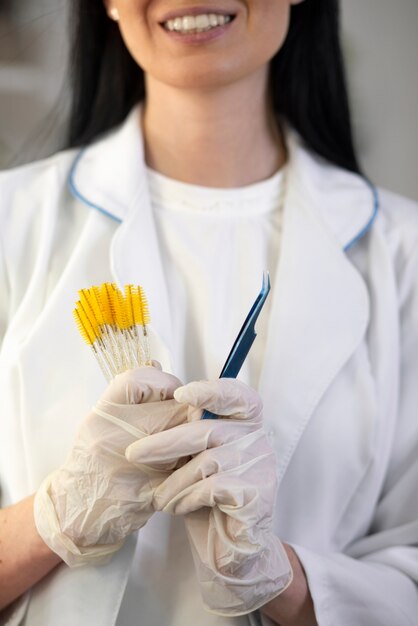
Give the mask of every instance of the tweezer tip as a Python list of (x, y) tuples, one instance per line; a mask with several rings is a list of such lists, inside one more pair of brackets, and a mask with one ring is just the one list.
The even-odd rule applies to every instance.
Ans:
[(266, 291), (269, 291), (270, 289), (270, 278), (269, 271), (265, 270), (263, 272), (263, 276), (262, 289)]

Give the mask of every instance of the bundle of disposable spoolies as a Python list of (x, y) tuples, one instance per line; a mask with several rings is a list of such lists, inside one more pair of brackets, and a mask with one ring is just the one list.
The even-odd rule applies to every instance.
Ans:
[(79, 299), (73, 314), (82, 337), (91, 348), (108, 382), (118, 374), (127, 370), (146, 365), (151, 365), (147, 327), (150, 320), (148, 305), (144, 291), (141, 286), (126, 285), (123, 292), (113, 283), (105, 283), (99, 286), (93, 286), (79, 291)]

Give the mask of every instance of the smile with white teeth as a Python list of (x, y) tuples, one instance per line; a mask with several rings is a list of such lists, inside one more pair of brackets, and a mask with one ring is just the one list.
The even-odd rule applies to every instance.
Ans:
[(187, 15), (183, 17), (178, 17), (174, 19), (170, 19), (163, 23), (164, 28), (169, 31), (174, 31), (183, 34), (189, 34), (202, 32), (211, 30), (220, 26), (223, 26), (232, 20), (232, 16), (228, 15), (216, 14), (210, 13), (212, 14), (200, 14), (195, 16)]

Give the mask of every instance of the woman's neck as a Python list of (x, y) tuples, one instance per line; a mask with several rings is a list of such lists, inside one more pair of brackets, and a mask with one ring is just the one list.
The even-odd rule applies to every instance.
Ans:
[(268, 103), (267, 70), (232, 85), (206, 91), (174, 88), (148, 77), (146, 83), (147, 96), (142, 119), (147, 165), (166, 176), (185, 182), (210, 187), (239, 187), (263, 180), (274, 174), (285, 162), (285, 149)]

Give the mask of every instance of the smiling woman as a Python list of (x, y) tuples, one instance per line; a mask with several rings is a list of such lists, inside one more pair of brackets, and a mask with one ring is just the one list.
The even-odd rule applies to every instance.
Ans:
[[(268, 81), (275, 119), (285, 119), (298, 131), (313, 150), (327, 159), (352, 171), (360, 171), (353, 145), (343, 64), (338, 35), (338, 7), (335, 1), (319, 0), (315, 2), (296, 2), (292, 5), (290, 25), (288, 24), (290, 2), (273, 2), (273, 12), (279, 22), (273, 25), (279, 36), (277, 42), (267, 42), (274, 56), (271, 60)], [(124, 120), (135, 102), (144, 100), (146, 75), (142, 66), (133, 60), (143, 40), (134, 38), (129, 52), (124, 42), (123, 27), (119, 30), (121, 15), (117, 4), (108, 4), (109, 19), (100, 0), (86, 10), (81, 1), (79, 9), (74, 12), (74, 31), (72, 84), (73, 104), (70, 126), (69, 146), (78, 146), (87, 143), (101, 133)], [(215, 82), (222, 83), (221, 67), (228, 62), (228, 58), (218, 58), (218, 66), (207, 65), (202, 57), (210, 51), (198, 49), (193, 60), (195, 75), (185, 75), (192, 88), (206, 78), (208, 70)], [(272, 20), (263, 3), (261, 12), (257, 2), (258, 31), (252, 35), (259, 44), (269, 33), (267, 26)], [(127, 33), (138, 27), (139, 16), (132, 15), (133, 7), (149, 6), (149, 3), (124, 3), (125, 10), (130, 12)], [(178, 68), (172, 47), (165, 64), (170, 64), (167, 81), (186, 69)], [(193, 55), (195, 46), (179, 46), (176, 54)], [(164, 19), (161, 8), (155, 17), (154, 28), (158, 33), (159, 19)], [(250, 106), (256, 91), (251, 90), (243, 104)], [(244, 21), (246, 3), (238, 2), (237, 5)], [(288, 25), (289, 31), (285, 43), (280, 45)], [(189, 3), (184, 11), (191, 13)], [(245, 53), (240, 66), (245, 66)], [(91, 32), (97, 33), (92, 42)], [(240, 99), (233, 104), (238, 108)]]
[[(69, 148), (50, 158), (0, 176), (0, 477), (0, 619), (11, 626), (117, 625), (224, 626), (411, 626), (418, 613), (418, 502), (415, 496), (418, 473), (417, 385), (418, 357), (418, 208), (407, 200), (379, 190), (362, 176), (355, 154), (338, 33), (338, 0), (106, 0), (78, 0), (74, 8), (73, 95)], [(125, 371), (106, 385), (78, 339), (69, 314), (79, 288), (109, 282), (141, 285), (148, 297), (152, 323), (146, 329), (154, 365)], [(256, 324), (258, 335), (238, 379), (217, 376), (267, 268), (273, 289)], [(216, 418), (201, 419), (204, 410)]]

